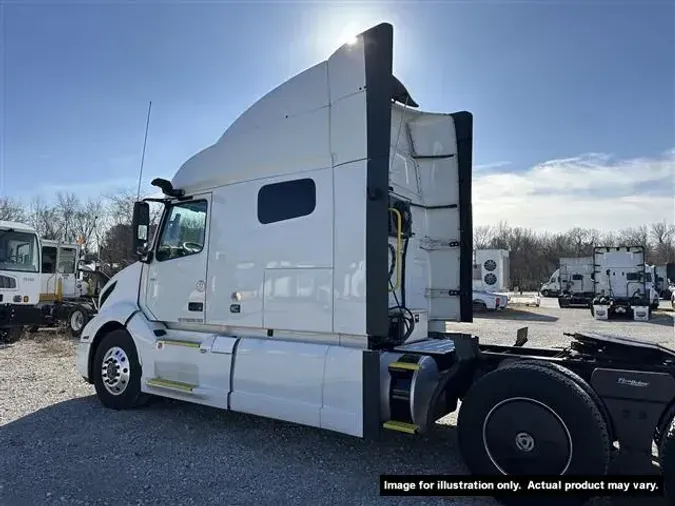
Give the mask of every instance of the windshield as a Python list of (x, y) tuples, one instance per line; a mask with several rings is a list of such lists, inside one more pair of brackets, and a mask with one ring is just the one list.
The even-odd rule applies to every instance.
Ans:
[(37, 236), (33, 233), (12, 231), (2, 231), (0, 234), (0, 270), (11, 271), (39, 272), (39, 252), (37, 240)]

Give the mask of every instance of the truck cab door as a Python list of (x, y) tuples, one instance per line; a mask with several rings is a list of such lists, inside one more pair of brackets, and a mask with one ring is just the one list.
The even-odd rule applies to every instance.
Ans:
[(211, 194), (196, 195), (190, 200), (175, 202), (167, 206), (158, 230), (152, 257), (150, 262), (144, 266), (143, 287), (140, 299), (149, 318), (155, 321), (174, 323), (204, 323), (209, 227)]
[(60, 246), (59, 249), (58, 256), (57, 277), (62, 280), (62, 293), (64, 298), (74, 298), (76, 294), (76, 274), (77, 250), (75, 247), (67, 246)]

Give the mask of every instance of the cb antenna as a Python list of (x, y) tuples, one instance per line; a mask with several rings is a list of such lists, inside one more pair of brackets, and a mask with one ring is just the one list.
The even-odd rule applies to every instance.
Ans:
[(144, 141), (140, 168), (138, 182), (137, 196), (137, 200), (140, 200), (140, 196), (142, 179), (144, 163), (145, 156), (147, 143), (148, 131), (149, 127), (150, 117), (152, 103), (150, 100), (147, 115)]

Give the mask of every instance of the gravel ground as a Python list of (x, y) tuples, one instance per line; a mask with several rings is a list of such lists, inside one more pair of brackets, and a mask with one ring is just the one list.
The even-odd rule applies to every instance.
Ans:
[[(0, 506), (66, 505), (305, 505), (437, 504), (467, 506), (493, 506), (498, 503), (488, 498), (379, 498), (379, 474), (465, 474), (457, 449), (452, 416), (448, 426), (432, 440), (389, 433), (376, 443), (295, 425), (166, 400), (157, 400), (142, 410), (118, 412), (103, 409), (93, 395), (93, 388), (80, 379), (74, 367), (74, 343), (60, 336), (42, 332), (0, 350)], [(512, 342), (517, 328), (528, 325), (531, 344), (547, 346), (565, 344), (562, 332), (580, 329), (610, 332), (667, 343), (673, 341), (673, 313), (661, 312), (649, 323), (594, 322), (587, 310), (561, 310), (544, 302), (542, 308), (511, 309), (501, 314), (477, 317), (475, 324), (455, 326), (457, 330), (473, 332), (488, 342)]]

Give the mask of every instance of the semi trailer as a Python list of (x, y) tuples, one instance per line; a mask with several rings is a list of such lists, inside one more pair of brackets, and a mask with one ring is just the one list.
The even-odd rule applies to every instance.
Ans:
[(560, 308), (579, 306), (588, 308), (594, 297), (593, 280), (593, 257), (580, 257), (578, 258), (561, 258), (559, 261), (559, 268), (558, 273), (559, 279), (558, 302)]
[(474, 251), (474, 271), (473, 284), (474, 290), (486, 291), (493, 293), (508, 292), (511, 288), (509, 255), (509, 251), (504, 249), (478, 249)]
[(35, 229), (22, 223), (7, 221), (0, 221), (0, 342), (8, 343), (18, 340), (25, 326), (39, 319), (40, 313), (37, 308), (40, 292), (40, 239)]
[[(79, 373), (94, 389), (104, 407), (120, 410), (142, 406), (152, 395), (287, 421), (363, 438), (376, 438), (388, 430), (413, 436), (430, 432), (438, 419), (458, 409), (458, 447), (472, 475), (605, 475), (617, 448), (635, 465), (651, 465), (652, 442), (659, 444), (662, 467), (671, 488), (675, 463), (675, 353), (657, 345), (603, 335), (574, 333), (565, 349), (527, 347), (522, 335), (513, 346), (485, 344), (476, 336), (451, 329), (458, 322), (472, 322), (472, 191), (473, 114), (465, 111), (449, 113), (423, 112), (392, 71), (393, 27), (385, 22), (366, 31), (325, 60), (283, 83), (246, 110), (213, 145), (187, 159), (171, 180), (155, 179), (164, 208), (158, 231), (149, 243), (149, 199), (133, 204), (134, 249), (140, 259), (111, 278), (99, 295), (98, 312), (86, 325), (79, 339), (76, 362)], [(288, 290), (267, 296), (281, 278), (330, 296), (284, 296)], [(547, 499), (545, 504), (581, 504), (577, 496)]]

